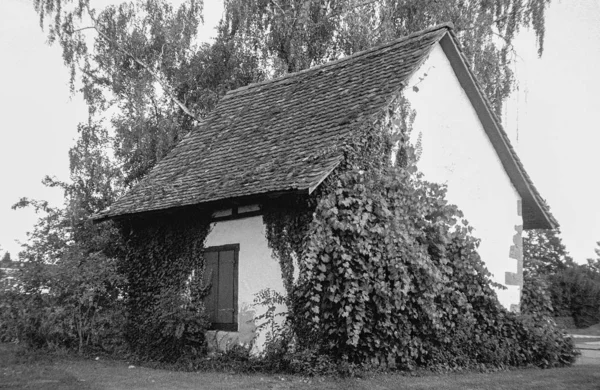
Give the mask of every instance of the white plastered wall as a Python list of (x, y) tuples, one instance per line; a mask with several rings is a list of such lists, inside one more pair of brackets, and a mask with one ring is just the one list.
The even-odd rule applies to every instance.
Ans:
[[(206, 239), (205, 247), (219, 246), (231, 244), (239, 244), (238, 269), (238, 332), (214, 331), (209, 332), (208, 336), (209, 346), (220, 349), (225, 349), (233, 343), (249, 344), (255, 336), (256, 325), (254, 321), (255, 315), (260, 314), (263, 308), (259, 307), (252, 307), (256, 293), (263, 289), (268, 288), (284, 293), (281, 273), (279, 263), (271, 256), (271, 251), (268, 247), (262, 216), (252, 216), (244, 218), (221, 221), (212, 223), (211, 230)], [(262, 349), (264, 335), (260, 335), (255, 343), (257, 352)]]
[[(509, 257), (516, 226), (523, 225), (517, 206), (520, 197), (510, 181), (465, 92), (461, 86), (441, 46), (437, 44), (424, 64), (410, 79), (404, 93), (416, 113), (411, 140), (415, 144), (421, 132), (422, 153), (418, 165), (427, 180), (448, 185), (447, 199), (461, 209), (474, 230), (473, 235), (481, 239), (479, 253), (497, 282), (505, 285), (505, 272), (517, 273), (517, 260)], [(497, 290), (500, 302), (509, 309), (520, 302), (520, 286), (507, 286), (507, 290)]]

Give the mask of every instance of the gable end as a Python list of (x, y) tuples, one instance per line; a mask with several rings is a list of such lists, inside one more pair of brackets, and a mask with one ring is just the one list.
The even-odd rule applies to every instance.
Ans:
[(484, 95), (481, 88), (469, 66), (464, 55), (458, 45), (456, 38), (451, 30), (439, 42), (452, 67), (456, 76), (469, 99), (508, 176), (522, 200), (523, 229), (550, 229), (557, 228), (559, 224), (547, 208), (541, 196), (535, 187), (531, 179), (526, 172), (523, 165), (511, 144), (507, 134), (503, 129), (498, 118), (492, 110), (491, 104)]

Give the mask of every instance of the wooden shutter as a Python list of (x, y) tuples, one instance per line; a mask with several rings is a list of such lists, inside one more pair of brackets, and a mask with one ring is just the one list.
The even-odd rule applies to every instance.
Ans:
[(205, 277), (205, 283), (211, 282), (211, 287), (209, 295), (204, 300), (207, 313), (213, 329), (237, 331), (237, 302), (238, 280), (238, 262), (239, 244), (219, 247), (211, 247), (206, 249), (204, 257), (206, 266)]
[(235, 265), (235, 252), (232, 250), (219, 251), (219, 264), (218, 287), (218, 293), (216, 323), (226, 324), (230, 324), (234, 323), (234, 312), (235, 308), (234, 295), (234, 290), (236, 286), (234, 285)]

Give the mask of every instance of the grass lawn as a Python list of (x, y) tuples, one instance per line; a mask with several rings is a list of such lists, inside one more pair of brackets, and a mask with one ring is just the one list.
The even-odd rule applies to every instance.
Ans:
[(22, 349), (13, 344), (0, 344), (0, 389), (45, 389), (51, 390), (58, 389), (63, 390), (91, 389), (85, 382), (81, 382), (75, 375), (69, 373), (62, 369), (55, 367), (55, 358), (46, 355), (23, 353)]
[(527, 389), (551, 390), (556, 389), (600, 389), (600, 366), (580, 365), (568, 368), (543, 370), (535, 369), (516, 370), (491, 373), (426, 374), (419, 376), (404, 376), (397, 374), (380, 374), (361, 379), (317, 378), (306, 378), (298, 376), (266, 375), (259, 374), (249, 375), (208, 372), (187, 373), (153, 369), (142, 367), (130, 367), (127, 362), (83, 359), (72, 357), (55, 357), (25, 353), (15, 345), (7, 344), (0, 344), (0, 389), (196, 389), (341, 389), (345, 390), (364, 389)]

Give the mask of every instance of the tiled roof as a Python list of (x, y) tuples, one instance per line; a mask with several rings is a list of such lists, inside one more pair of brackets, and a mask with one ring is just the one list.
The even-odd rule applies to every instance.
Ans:
[(403, 88), (403, 84), (425, 59), (433, 46), (447, 31), (447, 27), (439, 26), (374, 49), (365, 51), (346, 58), (270, 81), (254, 84), (229, 92), (196, 130), (189, 134), (137, 185), (105, 211), (95, 216), (96, 219), (183, 206), (265, 193), (310, 189), (322, 181), (340, 161), (339, 155), (322, 152), (334, 149), (347, 135), (352, 123), (375, 113), (384, 106), (393, 95)]
[[(449, 25), (440, 25), (392, 42), (345, 58), (277, 79), (249, 85), (229, 92), (198, 128), (186, 136), (142, 181), (106, 210), (94, 216), (96, 220), (236, 198), (288, 191), (312, 191), (337, 165), (342, 158), (335, 151), (357, 122), (378, 112), (403, 88), (410, 77), (426, 59), (433, 46), (445, 37), (452, 37), (453, 47), (456, 42)], [(490, 114), (500, 140), (493, 145), (509, 156), (502, 162), (514, 185), (515, 179), (522, 179), (525, 195), (534, 199), (541, 198), (523, 168), (480, 88), (475, 84), (482, 103)], [(468, 68), (464, 71), (471, 77), (472, 73)], [(546, 210), (537, 210), (538, 214), (545, 214)]]

